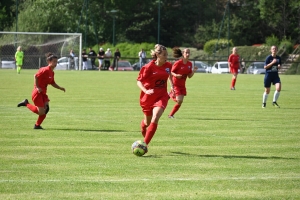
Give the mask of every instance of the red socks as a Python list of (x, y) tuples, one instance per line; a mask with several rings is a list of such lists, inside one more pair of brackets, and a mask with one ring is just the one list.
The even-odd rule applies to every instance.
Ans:
[(144, 140), (145, 143), (148, 144), (149, 144), (155, 133), (157, 128), (158, 124), (152, 123), (151, 122), (149, 126), (148, 126)]
[(169, 116), (173, 116), (179, 109), (181, 105), (176, 103), (173, 108), (170, 114), (169, 115)]
[(38, 119), (36, 123), (37, 126), (40, 126), (46, 117), (46, 114), (42, 115), (41, 114), (38, 118)]
[(141, 132), (143, 136), (144, 137), (145, 137), (147, 129), (147, 127), (145, 123), (144, 122), (144, 118), (141, 122), (140, 127), (141, 125)]
[[(38, 109), (37, 107), (33, 105), (28, 103), (27, 105), (26, 105), (29, 110), (30, 110), (34, 113), (38, 114)], [(41, 125), (45, 118), (46, 118), (46, 114), (42, 115), (39, 115), (37, 120), (36, 123), (37, 126)]]
[(231, 82), (231, 88), (234, 87), (235, 87), (236, 79), (233, 78)]
[(27, 105), (26, 105), (28, 109), (32, 111), (34, 113), (38, 114), (38, 110), (36, 106), (33, 105), (28, 103)]

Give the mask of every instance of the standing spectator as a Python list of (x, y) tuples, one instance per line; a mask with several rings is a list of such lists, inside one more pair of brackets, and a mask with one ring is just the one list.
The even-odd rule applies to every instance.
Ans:
[(139, 58), (140, 66), (140, 70), (146, 63), (146, 51), (145, 53), (144, 49), (140, 49), (142, 50), (139, 52)]
[(54, 79), (54, 70), (57, 64), (57, 56), (50, 52), (46, 54), (46, 58), (48, 65), (48, 66), (40, 68), (34, 77), (34, 88), (32, 92), (32, 100), (34, 103), (34, 105), (30, 104), (28, 100), (26, 99), (18, 104), (17, 106), (19, 107), (21, 106), (25, 106), (34, 113), (38, 114), (38, 118), (34, 126), (34, 129), (43, 129), (41, 125), (45, 118), (50, 108), (49, 107), (49, 101), (50, 101), (47, 95), (47, 87), (50, 83), (54, 88), (61, 90), (65, 92), (65, 88), (61, 87), (57, 85)]
[(241, 73), (243, 74), (245, 71), (245, 62), (243, 58), (241, 60)]
[(154, 48), (151, 52), (151, 56), (155, 59), (149, 63), (144, 66), (139, 73), (137, 80), (137, 84), (141, 91), (140, 96), (140, 105), (144, 114), (144, 118), (141, 122), (141, 131), (144, 138), (144, 143), (149, 144), (157, 129), (158, 123), (159, 120), (167, 106), (168, 101), (169, 97), (167, 90), (167, 80), (169, 79), (170, 83), (173, 83), (170, 75), (172, 64), (166, 61), (168, 56), (167, 49), (163, 46), (157, 43)]
[(83, 70), (87, 70), (88, 68), (88, 64), (87, 59), (88, 55), (86, 53), (86, 49), (83, 49), (82, 54), (83, 69)]
[(181, 58), (174, 63), (172, 67), (171, 73), (173, 82), (173, 87), (171, 87), (170, 97), (176, 102), (176, 103), (168, 116), (170, 118), (174, 118), (174, 115), (179, 109), (180, 108), (184, 98), (187, 94), (186, 87), (186, 81), (187, 77), (190, 78), (194, 75), (195, 72), (198, 68), (195, 66), (193, 70), (192, 64), (189, 60), (190, 53), (190, 49), (187, 48), (183, 50), (183, 53), (179, 48), (175, 48), (174, 50), (173, 48), (173, 57), (177, 58)]
[(22, 48), (20, 45), (17, 49), (16, 53), (15, 54), (15, 59), (17, 68), (17, 72), (19, 75), (23, 64), (24, 58), (24, 54), (22, 50)]
[(96, 68), (95, 62), (97, 55), (95, 51), (90, 47), (89, 50), (89, 54), (88, 55), (91, 61), (92, 67), (92, 69)]
[(272, 46), (271, 49), (271, 55), (267, 56), (265, 62), (264, 67), (266, 70), (264, 81), (265, 92), (263, 94), (263, 101), (262, 108), (265, 108), (267, 99), (270, 92), (271, 82), (274, 86), (275, 85), (276, 90), (275, 90), (273, 98), (273, 106), (280, 108), (280, 107), (277, 103), (277, 101), (279, 97), (281, 89), (281, 81), (278, 72), (278, 70), (281, 66), (281, 57), (277, 55), (278, 48), (276, 47), (278, 46)]
[(118, 71), (118, 62), (121, 57), (121, 54), (118, 48), (117, 48), (114, 54), (113, 67), (114, 70)]
[(110, 66), (110, 60), (112, 56), (112, 54), (109, 48), (108, 48), (106, 52), (105, 53), (105, 61), (104, 59), (105, 63), (105, 69), (108, 70)]
[(237, 53), (237, 47), (233, 47), (232, 52), (233, 53), (229, 56), (228, 61), (228, 63), (229, 71), (233, 74), (231, 82), (231, 86), (230, 88), (231, 90), (235, 90), (235, 86), (237, 77), (238, 75), (238, 71), (240, 68), (240, 57)]
[(103, 65), (103, 61), (105, 54), (104, 50), (102, 49), (104, 48), (100, 48), (98, 54), (99, 69), (99, 71), (102, 69)]
[(70, 58), (69, 56), (70, 60), (70, 67), (71, 69), (75, 69), (75, 54), (73, 50), (71, 48), (70, 53)]

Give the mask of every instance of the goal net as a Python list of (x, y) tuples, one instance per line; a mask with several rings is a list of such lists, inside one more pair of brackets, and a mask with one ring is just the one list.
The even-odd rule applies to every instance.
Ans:
[[(0, 32), (0, 64), (9, 61), (13, 62), (18, 47), (21, 46), (24, 53), (24, 60), (23, 64), (22, 69), (37, 69), (47, 65), (45, 54), (51, 52), (58, 56), (59, 60), (64, 61), (64, 64), (60, 65), (60, 62), (57, 66), (57, 69), (74, 70), (81, 70), (81, 56), (77, 55), (81, 55), (82, 43), (82, 33), (51, 33), (29, 32)], [(72, 58), (70, 55), (72, 49), (76, 57)]]

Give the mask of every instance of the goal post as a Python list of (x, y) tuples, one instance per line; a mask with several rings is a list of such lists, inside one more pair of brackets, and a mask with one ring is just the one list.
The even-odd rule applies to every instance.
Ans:
[[(47, 65), (45, 57), (45, 53), (51, 52), (58, 56), (59, 59), (69, 60), (69, 64), (70, 62), (75, 60), (75, 65), (73, 61), (73, 65), (67, 65), (66, 70), (82, 70), (82, 33), (56, 33), (34, 32), (10, 32), (0, 31), (0, 58), (1, 62), (7, 60), (13, 60), (18, 47), (21, 46), (24, 53), (24, 62), (22, 68), (25, 69), (37, 69)], [(73, 50), (76, 59), (71, 59), (70, 50)], [(58, 69), (59, 63), (57, 67)]]

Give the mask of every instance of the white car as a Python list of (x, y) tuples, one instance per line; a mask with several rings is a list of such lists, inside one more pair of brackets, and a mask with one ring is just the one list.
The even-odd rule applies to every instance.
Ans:
[[(78, 65), (79, 61), (77, 56), (76, 58), (75, 56), (74, 61), (73, 63), (72, 60), (68, 57), (62, 57), (58, 59), (58, 61), (57, 65), (55, 69), (58, 70), (78, 70), (79, 66)], [(88, 61), (88, 69), (92, 69), (91, 62), (92, 61)]]
[(219, 61), (221, 62), (217, 62), (212, 66), (211, 73), (218, 74), (230, 73), (229, 72), (228, 62), (226, 61)]
[(196, 72), (199, 73), (211, 73), (211, 66), (208, 64), (202, 61), (192, 61), (193, 65), (197, 66), (197, 68), (198, 68)]
[(264, 68), (265, 63), (263, 62), (255, 62), (251, 63), (249, 67), (247, 69), (247, 74), (265, 74), (266, 70)]
[(2, 58), (1, 61), (1, 68), (4, 69), (15, 69), (16, 67), (16, 65), (14, 59), (8, 58)]

